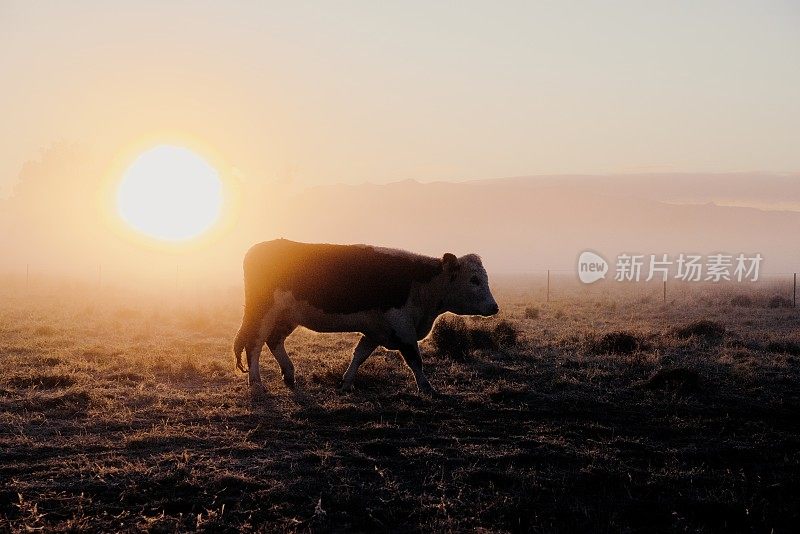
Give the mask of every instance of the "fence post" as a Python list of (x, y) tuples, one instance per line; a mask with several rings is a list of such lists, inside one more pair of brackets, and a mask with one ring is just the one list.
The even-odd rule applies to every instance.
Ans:
[(550, 271), (548, 268), (547, 273), (547, 291), (546, 302), (550, 303)]
[(666, 297), (667, 283), (665, 279), (663, 282), (663, 302), (666, 303)]
[(797, 273), (793, 273), (793, 307), (796, 308), (797, 287)]

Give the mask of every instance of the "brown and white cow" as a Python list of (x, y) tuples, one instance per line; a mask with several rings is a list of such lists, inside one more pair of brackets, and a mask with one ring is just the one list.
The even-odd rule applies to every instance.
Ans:
[[(317, 332), (359, 332), (363, 335), (357, 344), (341, 384), (343, 390), (351, 389), (358, 368), (378, 346), (399, 351), (413, 374), (420, 392), (427, 394), (435, 393), (424, 373), (418, 342), (429, 334), (437, 317), (446, 312), (464, 315), (492, 315), (498, 313), (498, 306), (489, 289), (487, 275), (479, 256), (471, 254), (460, 257), (447, 253), (440, 259), (398, 250), (362, 245), (309, 244), (280, 239), (257, 244), (248, 251), (244, 259), (245, 304), (243, 321), (234, 343), (237, 366), (242, 372), (248, 372), (252, 391), (257, 394), (264, 391), (259, 370), (259, 359), (264, 343), (268, 346), (280, 366), (284, 381), (290, 388), (294, 388), (294, 367), (284, 347), (284, 341), (295, 328), (302, 326)], [(249, 369), (243, 368), (241, 355), (245, 350)]]

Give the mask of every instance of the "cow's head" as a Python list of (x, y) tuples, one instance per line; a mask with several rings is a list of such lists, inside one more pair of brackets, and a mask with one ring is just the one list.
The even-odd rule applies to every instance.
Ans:
[(470, 254), (458, 258), (450, 253), (445, 253), (442, 259), (442, 266), (447, 286), (447, 293), (444, 303), (447, 311), (461, 315), (476, 315), (489, 316), (498, 313), (499, 308), (489, 288), (487, 274), (478, 255)]

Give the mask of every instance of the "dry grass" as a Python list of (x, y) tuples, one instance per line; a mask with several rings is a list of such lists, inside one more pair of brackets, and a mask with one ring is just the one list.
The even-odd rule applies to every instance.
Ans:
[(298, 371), (296, 393), (284, 389), (277, 366), (268, 355), (262, 364), (270, 398), (253, 404), (243, 376), (234, 372), (229, 343), (239, 324), (240, 301), (191, 305), (8, 295), (0, 306), (0, 530), (118, 530), (465, 531), (793, 530), (800, 520), (800, 428), (797, 423), (800, 394), (798, 312), (794, 309), (724, 305), (685, 307), (638, 301), (536, 302), (504, 292), (502, 321), (464, 324), (487, 331), (495, 344), (469, 347), (462, 358), (439, 355), (429, 340), (422, 344), (429, 376), (444, 398), (431, 400), (419, 397), (397, 354), (380, 350), (362, 367), (353, 394), (340, 395), (335, 390), (357, 336), (298, 332), (286, 343)]

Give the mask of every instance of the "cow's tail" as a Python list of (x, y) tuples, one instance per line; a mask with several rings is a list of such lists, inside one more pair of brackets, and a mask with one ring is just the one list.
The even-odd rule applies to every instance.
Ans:
[(233, 346), (233, 350), (236, 360), (236, 366), (241, 372), (246, 373), (249, 369), (249, 361), (246, 369), (242, 361), (242, 354), (247, 346), (252, 341), (252, 337), (257, 334), (259, 318), (258, 309), (258, 304), (259, 298), (257, 289), (258, 285), (256, 282), (257, 277), (253, 271), (252, 261), (248, 252), (243, 263), (244, 285), (244, 292), (245, 302), (242, 323), (236, 335)]
[(244, 321), (237, 334), (234, 341), (233, 350), (236, 360), (236, 366), (241, 372), (246, 373), (250, 369), (246, 369), (243, 365), (242, 358), (242, 354), (247, 343), (247, 335), (245, 334)]
[(236, 358), (236, 367), (244, 373), (248, 372), (249, 366), (249, 361), (247, 369), (243, 364), (242, 359), (242, 354), (245, 350), (248, 344), (252, 343), (252, 338), (258, 334), (260, 319), (263, 314), (258, 313), (261, 308), (253, 302), (252, 293), (246, 291), (244, 311), (242, 322), (234, 341), (233, 347), (233, 351)]

